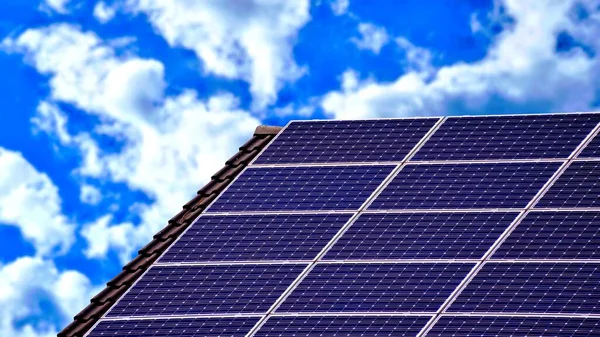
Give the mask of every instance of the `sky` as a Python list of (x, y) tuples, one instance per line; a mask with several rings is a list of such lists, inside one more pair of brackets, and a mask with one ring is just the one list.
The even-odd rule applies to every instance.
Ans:
[(0, 336), (55, 336), (123, 266), (181, 209), (239, 147), (250, 138), (257, 124), (284, 125), (292, 119), (353, 119), (409, 116), (600, 111), (600, 0), (437, 0), (311, 0), (123, 0), (107, 1), (51, 0), (1, 0), (0, 6), (0, 162)]

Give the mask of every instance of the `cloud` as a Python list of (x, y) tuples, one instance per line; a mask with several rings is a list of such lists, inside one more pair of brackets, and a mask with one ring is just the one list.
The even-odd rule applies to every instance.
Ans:
[(350, 2), (349, 0), (333, 0), (330, 4), (330, 6), (334, 15), (339, 16), (343, 15), (347, 13), (349, 8)]
[[(159, 61), (131, 56), (118, 58), (111, 47), (92, 33), (84, 32), (73, 26), (60, 24), (44, 28), (27, 30), (15, 39), (3, 41), (6, 50), (25, 54), (27, 62), (49, 77), (51, 92), (47, 101), (39, 110), (34, 123), (54, 136), (62, 145), (77, 149), (82, 155), (82, 165), (76, 172), (82, 176), (124, 183), (132, 189), (144, 192), (153, 200), (152, 204), (135, 205), (135, 212), (141, 219), (141, 224), (113, 223), (113, 216), (103, 217), (93, 223), (84, 226), (83, 232), (88, 241), (87, 256), (101, 258), (111, 249), (117, 250), (124, 261), (138, 247), (146, 243), (195, 193), (251, 135), (260, 121), (247, 112), (238, 108), (239, 101), (231, 94), (223, 93), (201, 101), (194, 90), (185, 90), (177, 96), (165, 96), (164, 66)], [(100, 119), (100, 123), (89, 130), (80, 130), (73, 134), (68, 131), (69, 120), (53, 103), (68, 103)], [(124, 144), (117, 152), (110, 152), (100, 147), (97, 140), (99, 136)], [(98, 232), (100, 227), (108, 235), (87, 235)]]
[(292, 50), (298, 30), (309, 21), (309, 0), (282, 1), (256, 0), (242, 2), (235, 0), (211, 1), (186, 1), (130, 0), (129, 7), (132, 11), (146, 13), (151, 23), (170, 45), (193, 50), (203, 62), (204, 72), (232, 79), (241, 79), (250, 83), (250, 91), (254, 98), (254, 109), (260, 109), (276, 101), (278, 89), (286, 82), (295, 80), (305, 72), (294, 62)]
[(101, 23), (106, 23), (114, 18), (115, 15), (117, 10), (116, 7), (107, 5), (105, 2), (101, 1), (94, 6), (93, 14), (96, 19)]
[(80, 200), (84, 203), (94, 205), (101, 201), (101, 197), (102, 199), (101, 193), (97, 188), (91, 185), (86, 184), (82, 184), (80, 187)]
[(34, 245), (37, 254), (44, 255), (55, 253), (64, 253), (71, 245), (74, 239), (74, 226), (61, 212), (61, 200), (57, 188), (46, 174), (38, 172), (20, 153), (8, 150), (0, 147), (0, 170), (3, 174), (0, 177), (0, 223), (7, 225), (18, 227), (23, 237)]
[[(600, 35), (600, 21), (598, 12), (591, 2), (562, 1), (538, 2), (508, 0), (503, 3), (503, 12), (511, 18), (497, 18), (506, 22), (515, 22), (506, 27), (494, 40), (484, 59), (473, 63), (460, 62), (431, 71), (423, 70), (423, 65), (409, 70), (393, 82), (379, 83), (373, 80), (363, 81), (351, 89), (343, 89), (326, 94), (320, 104), (329, 116), (343, 119), (391, 116), (461, 114), (478, 112), (497, 113), (508, 112), (507, 107), (529, 112), (552, 111), (571, 111), (596, 109), (600, 84), (596, 75), (599, 71), (599, 60), (600, 42), (592, 37)], [(582, 45), (595, 51), (590, 55), (584, 48), (574, 45), (558, 51), (555, 44), (560, 33), (566, 34)], [(590, 14), (584, 20), (573, 15), (573, 8), (578, 4)]]
[(45, 5), (51, 9), (57, 12), (57, 13), (64, 14), (68, 13), (66, 6), (70, 1), (71, 0), (45, 0)]
[(358, 30), (361, 36), (360, 38), (352, 38), (351, 41), (360, 49), (369, 50), (378, 55), (382, 47), (388, 43), (389, 39), (388, 35), (384, 27), (380, 27), (369, 23), (359, 23)]
[(31, 337), (56, 336), (57, 332), (72, 319), (75, 314), (89, 303), (89, 299), (99, 291), (100, 287), (93, 287), (86, 276), (74, 270), (59, 271), (52, 262), (36, 257), (22, 257), (6, 265), (0, 265), (0, 315), (0, 336)]

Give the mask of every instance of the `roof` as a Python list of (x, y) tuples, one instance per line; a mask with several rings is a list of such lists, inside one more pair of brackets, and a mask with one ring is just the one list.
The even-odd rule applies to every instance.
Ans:
[(167, 226), (153, 236), (152, 240), (145, 246), (139, 250), (138, 255), (131, 261), (125, 265), (120, 273), (107, 283), (107, 287), (91, 299), (91, 303), (74, 317), (74, 321), (57, 334), (61, 337), (76, 337), (83, 336), (98, 320), (119, 298), (185, 230), (198, 216), (272, 140), (282, 128), (275, 126), (258, 126), (255, 130), (254, 135), (243, 145), (239, 148), (239, 152), (226, 161), (225, 166), (213, 175), (208, 183), (198, 191), (196, 196), (182, 207), (182, 211), (169, 220)]

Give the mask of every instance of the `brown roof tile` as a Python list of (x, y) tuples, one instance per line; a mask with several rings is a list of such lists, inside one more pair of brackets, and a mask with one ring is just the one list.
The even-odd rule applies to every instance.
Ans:
[(211, 177), (211, 181), (202, 188), (194, 198), (183, 206), (183, 210), (169, 220), (168, 225), (156, 234), (148, 244), (139, 250), (139, 255), (125, 265), (120, 273), (107, 283), (107, 287), (93, 297), (90, 304), (74, 317), (74, 321), (62, 330), (57, 336), (62, 337), (76, 337), (83, 336), (139, 277), (141, 276), (193, 221), (258, 154), (275, 136), (281, 129), (280, 127), (268, 126), (258, 126), (252, 138), (241, 147), (237, 153), (226, 162), (225, 166)]

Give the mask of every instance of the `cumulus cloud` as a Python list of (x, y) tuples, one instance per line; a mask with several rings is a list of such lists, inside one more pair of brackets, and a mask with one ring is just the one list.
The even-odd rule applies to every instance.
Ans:
[(343, 15), (347, 13), (349, 8), (350, 2), (349, 0), (333, 0), (330, 4), (330, 6), (334, 15), (338, 16)]
[(250, 83), (250, 91), (254, 98), (254, 108), (260, 109), (276, 100), (278, 89), (287, 81), (293, 81), (303, 74), (304, 70), (294, 62), (292, 50), (297, 31), (309, 21), (309, 0), (281, 1), (263, 0), (241, 1), (234, 0), (212, 1), (190, 1), (130, 0), (129, 7), (132, 11), (145, 13), (152, 24), (171, 46), (183, 47), (194, 51), (203, 64), (205, 72), (233, 79), (241, 79)]
[(115, 15), (117, 10), (114, 6), (110, 6), (105, 3), (106, 2), (100, 1), (94, 7), (93, 14), (96, 19), (101, 23), (105, 23), (111, 20)]
[(100, 190), (95, 187), (91, 185), (86, 184), (82, 184), (80, 187), (80, 200), (84, 203), (94, 205), (100, 202), (101, 198), (102, 198)]
[(373, 24), (369, 23), (360, 23), (358, 26), (358, 32), (361, 34), (360, 38), (352, 38), (351, 40), (359, 49), (363, 49), (368, 50), (378, 55), (382, 47), (388, 43), (389, 39), (387, 32), (384, 27), (377, 26)]
[[(337, 118), (359, 118), (387, 116), (461, 114), (477, 112), (512, 112), (496, 109), (500, 101), (504, 110), (508, 106), (519, 107), (519, 111), (562, 111), (596, 109), (600, 84), (596, 75), (599, 71), (599, 60), (600, 42), (592, 37), (600, 34), (600, 17), (592, 1), (568, 1), (556, 0), (542, 3), (530, 1), (506, 0), (500, 13), (509, 16), (510, 20), (499, 18), (505, 22), (513, 21), (496, 37), (483, 60), (472, 63), (461, 62), (436, 69), (434, 73), (423, 69), (423, 65), (410, 69), (394, 81), (387, 83), (366, 80), (353, 87), (331, 92), (325, 95), (322, 101), (322, 108), (331, 116)], [(557, 39), (560, 34), (565, 34), (595, 53), (590, 53), (580, 46), (574, 45), (564, 50), (557, 50)], [(583, 17), (572, 14), (577, 5), (588, 13)]]
[[(238, 108), (239, 102), (233, 95), (223, 93), (201, 101), (194, 90), (185, 90), (177, 96), (165, 96), (164, 66), (156, 60), (134, 57), (117, 57), (112, 47), (93, 34), (69, 25), (60, 24), (44, 28), (27, 30), (15, 39), (3, 41), (6, 49), (24, 54), (27, 61), (40, 72), (49, 76), (51, 92), (48, 101), (71, 104), (86, 112), (100, 117), (101, 122), (91, 130), (82, 130), (75, 133), (68, 133), (69, 119), (50, 102), (43, 103), (35, 120), (39, 128), (51, 133), (65, 146), (76, 148), (81, 153), (83, 161), (77, 172), (83, 176), (126, 183), (130, 188), (146, 193), (154, 202), (148, 205), (137, 205), (136, 212), (141, 218), (141, 224), (113, 223), (112, 217), (105, 217), (84, 227), (83, 233), (90, 243), (86, 254), (91, 257), (103, 257), (109, 249), (116, 249), (124, 261), (138, 247), (146, 243), (208, 179), (250, 136), (260, 121), (247, 112)], [(97, 144), (97, 135), (124, 143), (119, 152), (107, 152)], [(101, 230), (107, 235), (94, 235)]]
[(70, 1), (71, 0), (45, 0), (45, 5), (51, 9), (57, 12), (57, 13), (64, 14), (68, 13), (66, 6)]
[(36, 170), (20, 153), (8, 150), (0, 147), (0, 172), (4, 173), (0, 177), (0, 224), (15, 226), (19, 228), (23, 237), (32, 243), (38, 255), (47, 255), (53, 253), (64, 253), (71, 245), (74, 239), (74, 226), (61, 212), (61, 200), (57, 188), (47, 175)]
[(89, 299), (101, 289), (93, 286), (85, 275), (73, 270), (59, 271), (51, 261), (36, 257), (22, 257), (6, 265), (0, 265), (0, 315), (0, 336), (31, 337), (56, 336), (57, 332), (72, 319), (75, 314), (89, 303)]

